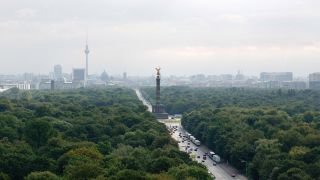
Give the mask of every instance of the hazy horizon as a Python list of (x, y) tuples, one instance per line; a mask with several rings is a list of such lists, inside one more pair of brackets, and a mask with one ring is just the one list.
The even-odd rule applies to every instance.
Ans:
[(209, 0), (156, 0), (152, 1), (144, 0), (105, 1), (101, 0), (35, 0), (23, 1), (14, 0), (0, 2), (0, 31), (2, 38), (0, 45), (2, 52), (0, 74), (20, 74), (27, 72), (46, 74), (53, 70), (54, 64), (61, 64), (65, 73), (70, 73), (73, 68), (85, 67), (85, 56), (84, 52), (87, 28), (89, 36), (89, 74), (100, 74), (104, 69), (110, 74), (121, 74), (126, 71), (129, 76), (146, 76), (154, 74), (154, 67), (161, 66), (165, 75), (220, 74), (235, 74), (238, 70), (248, 75), (258, 75), (263, 71), (277, 72), (282, 71), (293, 71), (295, 76), (306, 76), (310, 73), (320, 71), (320, 39), (319, 34), (320, 2), (315, 0), (264, 0), (260, 1), (252, 0), (231, 0), (227, 1)]

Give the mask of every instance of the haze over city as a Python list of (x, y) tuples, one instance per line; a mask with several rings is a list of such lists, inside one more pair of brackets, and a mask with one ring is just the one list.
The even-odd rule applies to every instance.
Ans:
[(234, 73), (238, 70), (250, 75), (257, 75), (263, 71), (292, 71), (298, 76), (306, 76), (312, 72), (317, 72), (320, 65), (319, 57), (320, 53), (320, 38), (318, 34), (320, 27), (318, 22), (320, 2), (315, 0), (265, 0), (261, 1), (251, 0), (232, 0), (228, 1), (208, 0), (153, 0), (120, 1), (112, 0), (107, 1), (97, 0), (59, 0), (43, 1), (37, 0), (21, 1), (14, 0), (0, 2), (0, 33), (2, 37), (0, 47), (2, 51), (1, 64), (1, 74), (14, 74), (26, 72), (45, 73), (52, 71), (53, 64), (62, 64), (65, 72), (71, 72), (73, 67), (85, 67), (84, 49), (87, 29), (89, 34), (90, 62), (90, 73), (100, 74), (104, 69), (111, 74), (119, 74), (126, 72), (131, 75), (152, 75), (154, 67), (161, 66), (165, 75), (187, 75), (200, 73), (209, 74)]
[(188, 179), (209, 180), (320, 180), (320, 0), (314, 0), (20, 0), (0, 1), (0, 47), (1, 51), (0, 82), (0, 180), (87, 180), (91, 179), (132, 180), (184, 180)]

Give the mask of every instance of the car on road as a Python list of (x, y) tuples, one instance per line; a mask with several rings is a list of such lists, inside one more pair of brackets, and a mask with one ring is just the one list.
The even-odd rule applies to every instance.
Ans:
[(236, 173), (235, 175), (234, 173), (230, 176), (235, 177), (236, 177)]
[(216, 166), (218, 164), (215, 162), (213, 162), (213, 166)]
[(200, 158), (200, 156), (197, 156), (197, 158)]

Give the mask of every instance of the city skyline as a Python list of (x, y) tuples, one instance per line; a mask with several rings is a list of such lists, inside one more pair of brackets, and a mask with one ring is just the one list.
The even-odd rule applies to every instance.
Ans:
[(318, 34), (320, 27), (316, 22), (320, 15), (318, 9), (320, 2), (313, 0), (292, 0), (274, 1), (232, 0), (227, 2), (203, 0), (197, 1), (186, 0), (162, 1), (158, 0), (150, 2), (145, 0), (129, 1), (90, 1), (86, 0), (76, 1), (39, 1), (33, 0), (26, 2), (14, 1), (0, 2), (0, 32), (3, 36), (0, 47), (3, 51), (1, 62), (1, 74), (14, 74), (28, 72), (44, 74), (52, 70), (52, 65), (61, 64), (66, 72), (71, 72), (73, 68), (86, 68), (83, 50), (86, 40), (86, 30), (88, 29), (90, 40), (90, 56), (89, 65), (91, 74), (101, 74), (105, 68), (109, 74), (121, 74), (126, 71), (129, 75), (140, 76), (152, 75), (152, 67), (162, 66), (164, 74), (169, 75), (215, 74), (232, 73), (241, 70), (244, 74), (257, 75), (261, 72), (278, 72), (289, 71), (298, 76), (306, 76), (314, 72), (319, 72), (320, 62), (320, 38)]

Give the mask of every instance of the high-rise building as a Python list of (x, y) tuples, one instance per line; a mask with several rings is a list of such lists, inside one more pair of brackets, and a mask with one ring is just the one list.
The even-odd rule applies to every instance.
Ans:
[(30, 73), (24, 73), (23, 76), (23, 80), (25, 81), (29, 81), (29, 82), (33, 80), (34, 76), (34, 74)]
[(260, 75), (260, 80), (264, 82), (273, 81), (283, 82), (286, 81), (292, 81), (293, 79), (293, 73), (291, 72), (261, 72)]
[(60, 65), (55, 65), (54, 68), (54, 79), (57, 80), (64, 78), (63, 77), (62, 66)]
[(318, 73), (313, 73), (309, 75), (309, 88), (312, 89), (320, 89), (320, 72), (316, 72)]
[(123, 80), (127, 80), (127, 73), (125, 71), (123, 74)]
[(245, 76), (240, 72), (242, 71), (238, 71), (235, 77), (235, 80), (240, 81), (241, 81), (245, 80)]
[(281, 84), (281, 88), (288, 89), (306, 89), (307, 87), (307, 83), (304, 81), (295, 81), (289, 82), (291, 81), (285, 81), (287, 82), (282, 82)]
[(86, 79), (86, 70), (83, 68), (74, 68), (73, 71), (72, 78), (73, 76), (73, 81), (77, 82), (81, 81), (85, 81)]
[(224, 74), (220, 75), (221, 80), (224, 81), (232, 81), (233, 79), (233, 75), (231, 74)]

